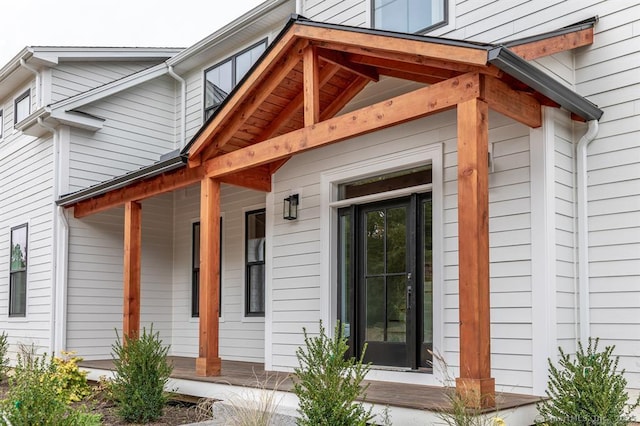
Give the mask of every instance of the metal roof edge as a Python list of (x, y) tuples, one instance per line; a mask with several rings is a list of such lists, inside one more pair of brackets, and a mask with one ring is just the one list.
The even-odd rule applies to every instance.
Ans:
[(179, 169), (186, 166), (186, 157), (179, 153), (165, 160), (156, 162), (150, 165), (89, 187), (78, 191), (60, 196), (56, 202), (57, 205), (63, 207), (69, 207), (79, 202), (98, 196), (103, 195), (110, 191), (124, 187), (133, 183), (157, 176), (163, 173)]
[(488, 56), (488, 62), (497, 67), (509, 75), (524, 83), (557, 103), (569, 111), (587, 120), (598, 120), (603, 115), (603, 111), (596, 105), (587, 99), (554, 79), (525, 60), (504, 46), (499, 46), (490, 50)]

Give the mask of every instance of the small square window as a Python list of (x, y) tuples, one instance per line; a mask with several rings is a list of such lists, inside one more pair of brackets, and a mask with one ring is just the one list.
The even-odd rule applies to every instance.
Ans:
[(30, 90), (27, 91), (15, 99), (14, 108), (14, 124), (16, 124), (28, 117), (31, 112), (30, 109), (31, 109)]
[(26, 223), (11, 229), (10, 262), (9, 316), (14, 317), (22, 317), (26, 316), (27, 284), (27, 245), (28, 227)]

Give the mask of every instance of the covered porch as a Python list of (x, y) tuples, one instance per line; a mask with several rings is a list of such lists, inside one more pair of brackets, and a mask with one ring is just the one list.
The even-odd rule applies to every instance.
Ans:
[[(286, 393), (289, 398), (293, 397), (292, 393), (293, 383), (290, 374), (265, 371), (264, 364), (222, 360), (220, 376), (203, 376), (196, 374), (194, 358), (173, 356), (169, 358), (173, 366), (172, 386), (178, 385), (177, 392), (192, 396), (214, 398), (222, 400), (236, 394), (242, 394), (241, 388), (259, 389), (263, 391), (277, 390)], [(430, 424), (438, 419), (438, 413), (451, 412), (451, 403), (441, 387), (368, 380), (364, 383), (368, 385), (366, 401), (375, 406), (377, 413), (388, 406), (394, 421), (402, 425), (401, 419), (423, 421), (419, 424)], [(496, 406), (477, 410), (476, 414), (498, 415), (510, 424), (525, 424), (531, 420), (535, 411), (535, 404), (540, 398), (535, 396), (512, 393), (498, 392), (496, 396)], [(89, 372), (89, 378), (94, 380), (103, 375), (107, 375), (114, 369), (112, 360), (81, 361), (80, 367)], [(211, 384), (222, 385), (222, 387), (206, 386)]]
[[(200, 218), (201, 222), (199, 352), (198, 359), (175, 359), (184, 380), (209, 383), (237, 376), (241, 382), (243, 366), (222, 360), (219, 355), (219, 320), (220, 186), (224, 183), (272, 194), (272, 176), (293, 157), (305, 152), (455, 109), (457, 127), (457, 232), (470, 238), (458, 240), (459, 375), (455, 388), (473, 407), (494, 408), (500, 395), (515, 406), (532, 399), (496, 393), (491, 367), (489, 259), (488, 150), (489, 108), (531, 129), (542, 126), (542, 106), (565, 107), (579, 120), (596, 119), (602, 111), (505, 47), (331, 25), (293, 18), (244, 79), (184, 149), (172, 169), (162, 169), (130, 183), (62, 201), (65, 207), (73, 207), (76, 219), (124, 205), (124, 292), (123, 333), (136, 336), (140, 328), (141, 200), (196, 184), (200, 184)], [(442, 388), (402, 383), (372, 382), (369, 398), (372, 402), (404, 404), (413, 409), (437, 411), (443, 400)], [(523, 44), (522, 53), (531, 59), (589, 43), (593, 28), (580, 27), (562, 35), (552, 34)], [(410, 91), (345, 112), (345, 107), (367, 86), (374, 86), (382, 77), (417, 83)]]

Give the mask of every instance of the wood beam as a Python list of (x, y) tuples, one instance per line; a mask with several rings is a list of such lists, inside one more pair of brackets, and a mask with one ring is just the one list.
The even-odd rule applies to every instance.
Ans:
[(319, 67), (317, 54), (313, 46), (308, 46), (305, 50), (303, 56), (303, 70), (304, 118), (304, 125), (307, 126), (313, 125), (319, 121), (320, 113), (319, 72), (318, 74)]
[(369, 63), (373, 66), (373, 61), (369, 59), (365, 60), (364, 58), (375, 58), (382, 61), (390, 60), (410, 64), (415, 64), (435, 68), (454, 71), (460, 73), (478, 72), (495, 76), (499, 75), (503, 72), (493, 65), (487, 65), (485, 56), (485, 63), (481, 64), (475, 64), (455, 62), (447, 60), (447, 58), (437, 58), (415, 54), (384, 50), (379, 46), (375, 49), (352, 45), (346, 45), (342, 43), (334, 41), (311, 41), (311, 44), (324, 49), (341, 51), (348, 55), (351, 61), (364, 64)]
[[(304, 91), (302, 91), (291, 101), (287, 105), (281, 112), (276, 119), (272, 121), (270, 125), (264, 129), (262, 133), (255, 139), (258, 141), (262, 141), (268, 139), (278, 132), (289, 123), (294, 113), (302, 107), (304, 99)], [(339, 71), (339, 67), (333, 64), (327, 64), (320, 70), (319, 86), (322, 87)]]
[(282, 159), (295, 154), (412, 120), (455, 107), (455, 105), (466, 100), (478, 98), (480, 91), (479, 74), (474, 73), (458, 77), (377, 103), (360, 109), (271, 139), (209, 160), (204, 165), (206, 174), (211, 177), (218, 177)]
[(130, 201), (125, 204), (124, 227), (124, 260), (123, 267), (124, 273), (123, 328), (123, 335), (129, 338), (136, 338), (139, 336), (140, 324), (140, 296), (141, 274), (141, 206), (139, 202)]
[(456, 379), (456, 390), (468, 406), (479, 408), (495, 406), (495, 380), (491, 378), (490, 345), (490, 317), (488, 195), (488, 104), (480, 99), (472, 99), (458, 104), (457, 108), (458, 136), (458, 243), (459, 269), (460, 363), (460, 377)]
[(218, 178), (221, 182), (236, 186), (242, 187), (263, 192), (270, 192), (272, 187), (271, 175), (272, 173), (269, 165), (261, 166), (251, 169), (245, 170), (240, 173), (228, 175)]
[(510, 50), (527, 60), (531, 60), (588, 45), (592, 45), (594, 38), (594, 28), (589, 28), (574, 32), (518, 45), (509, 46)]
[(369, 83), (369, 79), (362, 77), (356, 77), (356, 79), (339, 94), (330, 104), (326, 106), (321, 115), (321, 120), (326, 120), (333, 117), (350, 101)]
[[(275, 46), (269, 49), (265, 56), (260, 62), (256, 64), (256, 68), (246, 78), (240, 91), (227, 100), (224, 108), (228, 111), (235, 111), (246, 99), (255, 87), (263, 81), (271, 71), (271, 67), (279, 61), (283, 56), (287, 56), (289, 48), (293, 46), (298, 40), (292, 32), (286, 32), (280, 39)], [(217, 114), (215, 118), (207, 124), (205, 129), (201, 132), (191, 146), (189, 154), (190, 160), (189, 165), (195, 164), (193, 158), (200, 154), (200, 153), (210, 139), (213, 132), (218, 130), (219, 126), (226, 117), (226, 114)]]
[(354, 63), (349, 60), (344, 53), (326, 49), (318, 48), (317, 53), (323, 60), (336, 65), (355, 74), (373, 81), (379, 81), (379, 75), (377, 71), (374, 67)]
[(201, 182), (200, 241), (200, 261), (199, 322), (199, 356), (196, 360), (196, 375), (201, 376), (216, 376), (221, 374), (221, 360), (219, 356), (219, 306), (220, 242), (220, 182), (214, 179), (204, 178)]
[(188, 186), (200, 181), (204, 174), (204, 167), (191, 168), (185, 167), (174, 171), (165, 173), (143, 181), (138, 182), (132, 185), (110, 191), (103, 195), (79, 202), (74, 205), (74, 218), (80, 218), (116, 207), (124, 204), (130, 201), (138, 201)]
[(539, 128), (542, 124), (542, 110), (540, 102), (535, 98), (529, 94), (514, 90), (505, 83), (495, 78), (488, 76), (481, 76), (484, 80), (481, 97), (488, 103), (490, 108), (521, 123), (533, 128)]
[(372, 66), (382, 70), (381, 74), (385, 74), (384, 70), (392, 70), (405, 72), (435, 78), (440, 81), (454, 77), (462, 72), (436, 66), (441, 64), (433, 64), (415, 63), (394, 59), (363, 55), (353, 55), (347, 55), (348, 60), (354, 63)]
[(439, 59), (449, 62), (485, 66), (487, 62), (487, 51), (481, 48), (466, 47), (443, 43), (434, 43), (398, 37), (392, 37), (374, 33), (322, 27), (301, 24), (293, 27), (292, 32), (297, 36), (317, 42), (321, 47), (325, 43), (336, 43), (339, 47), (332, 50), (345, 51), (345, 47), (355, 47), (361, 51), (375, 56), (377, 52), (400, 53), (407, 56), (418, 55), (429, 58)]
[[(205, 131), (207, 135), (203, 143), (208, 145), (206, 152), (199, 148), (191, 148), (190, 156), (196, 155), (201, 151), (203, 160), (215, 156), (220, 150), (234, 135), (248, 119), (268, 97), (302, 59), (302, 52), (306, 51), (306, 41), (299, 41), (290, 52), (279, 60), (266, 78), (256, 85), (255, 90), (241, 90), (235, 97), (245, 97), (245, 101), (237, 106), (232, 114), (220, 114), (221, 120), (214, 119), (214, 123), (207, 125)], [(199, 143), (200, 138), (193, 144)], [(226, 112), (230, 110), (225, 107)], [(208, 143), (215, 140), (213, 144)]]

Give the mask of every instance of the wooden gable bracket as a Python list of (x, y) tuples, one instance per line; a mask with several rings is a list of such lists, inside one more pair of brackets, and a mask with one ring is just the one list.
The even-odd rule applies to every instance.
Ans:
[(254, 87), (248, 87), (244, 86), (240, 90), (241, 93), (232, 98), (246, 98), (245, 102), (239, 105), (230, 118), (229, 115), (221, 114), (230, 120), (227, 122), (223, 121), (216, 126), (212, 125), (207, 126), (207, 130), (211, 129), (207, 138), (215, 142), (206, 147), (201, 155), (202, 159), (206, 159), (215, 156), (248, 119), (259, 107), (273, 91), (300, 61), (307, 42), (301, 39), (292, 51), (280, 59), (272, 71), (270, 76), (257, 83)]
[(245, 170), (241, 173), (227, 175), (219, 178), (219, 180), (223, 183), (246, 188), (258, 191), (266, 192), (270, 192), (272, 187), (272, 169), (270, 165), (263, 165), (251, 169)]
[(318, 122), (320, 117), (320, 97), (319, 74), (319, 61), (316, 49), (312, 46), (308, 46), (305, 50), (303, 56), (303, 100), (304, 126), (309, 126)]
[(528, 126), (536, 129), (542, 125), (542, 112), (541, 103), (534, 97), (527, 93), (514, 90), (505, 83), (493, 77), (487, 76), (481, 76), (482, 84), (481, 96), (488, 104), (490, 108), (502, 114)]
[(379, 81), (379, 75), (376, 68), (352, 62), (344, 53), (321, 48), (317, 48), (317, 54), (324, 60), (339, 66), (355, 74), (373, 81)]
[(210, 177), (220, 177), (287, 158), (295, 154), (412, 120), (455, 107), (458, 103), (468, 99), (474, 99), (480, 96), (480, 76), (477, 72), (460, 76), (377, 103), (340, 116), (334, 117), (286, 134), (210, 159), (204, 165), (206, 175)]

